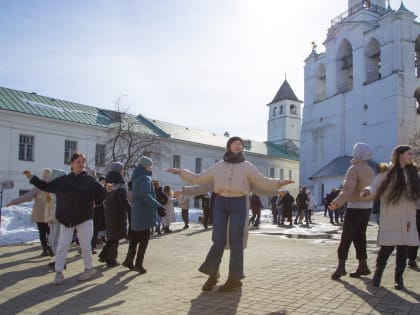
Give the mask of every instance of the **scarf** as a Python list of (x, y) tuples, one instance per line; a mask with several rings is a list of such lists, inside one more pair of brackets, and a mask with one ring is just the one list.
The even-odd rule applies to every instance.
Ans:
[(224, 161), (230, 163), (239, 163), (245, 161), (245, 157), (243, 153), (244, 152), (235, 153), (228, 151), (224, 153), (223, 159)]

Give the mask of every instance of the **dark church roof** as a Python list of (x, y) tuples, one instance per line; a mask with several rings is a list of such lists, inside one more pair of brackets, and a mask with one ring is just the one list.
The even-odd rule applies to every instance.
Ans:
[(290, 86), (287, 80), (285, 79), (283, 83), (279, 89), (277, 93), (273, 99), (268, 105), (284, 100), (288, 100), (301, 102), (296, 96), (294, 92)]
[[(344, 176), (348, 168), (351, 164), (352, 157), (350, 156), (341, 156), (336, 158), (330, 162), (325, 166), (319, 170), (309, 178), (311, 180), (322, 177), (335, 177)], [(368, 164), (376, 171), (377, 163), (369, 159)]]

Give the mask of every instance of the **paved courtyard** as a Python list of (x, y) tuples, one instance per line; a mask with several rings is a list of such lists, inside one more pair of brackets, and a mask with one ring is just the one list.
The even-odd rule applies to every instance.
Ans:
[[(64, 285), (58, 286), (51, 285), (54, 275), (47, 266), (51, 258), (40, 258), (40, 244), (0, 247), (0, 314), (151, 314), (156, 315), (177, 314), (238, 314), (261, 315), (290, 314), (420, 314), (420, 273), (409, 268), (405, 274), (406, 291), (393, 290), (394, 261), (396, 256), (391, 256), (381, 288), (371, 287), (370, 280), (372, 275), (359, 279), (343, 277), (341, 281), (332, 281), (330, 277), (336, 265), (336, 251), (339, 228), (332, 228), (322, 215), (316, 215), (315, 220), (317, 229), (327, 233), (308, 233), (301, 227), (302, 233), (295, 233), (297, 229), (277, 228), (266, 222), (257, 230), (252, 230), (249, 236), (248, 247), (245, 252), (245, 277), (242, 290), (229, 293), (220, 293), (215, 290), (209, 293), (201, 293), (201, 286), (207, 278), (196, 270), (204, 258), (211, 243), (211, 230), (205, 231), (199, 224), (193, 224), (189, 230), (180, 230), (181, 225), (173, 225), (176, 232), (151, 239), (145, 261), (146, 274), (140, 276), (122, 267), (109, 269), (97, 262), (97, 255), (94, 259), (98, 272), (93, 280), (86, 282), (78, 282), (75, 277), (82, 269), (82, 262), (75, 246), (69, 253)], [(377, 249), (375, 243), (377, 228), (373, 222), (368, 228), (369, 248), (369, 265), (373, 271)], [(225, 252), (221, 270), (221, 283), (226, 280), (229, 252)], [(352, 272), (357, 266), (352, 247), (347, 269)], [(127, 243), (123, 243), (119, 249), (121, 262), (127, 250)]]

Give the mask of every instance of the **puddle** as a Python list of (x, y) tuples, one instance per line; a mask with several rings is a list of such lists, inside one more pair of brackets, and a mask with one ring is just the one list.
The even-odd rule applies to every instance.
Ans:
[(266, 232), (258, 233), (262, 235), (280, 236), (293, 239), (337, 239), (340, 235), (334, 232), (336, 231), (333, 232), (329, 232), (314, 234), (307, 234), (301, 233), (303, 234), (295, 233), (282, 233)]

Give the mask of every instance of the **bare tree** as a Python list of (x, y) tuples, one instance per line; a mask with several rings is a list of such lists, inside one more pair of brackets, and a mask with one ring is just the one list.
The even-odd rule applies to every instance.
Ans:
[(123, 163), (124, 167), (124, 172), (127, 177), (136, 166), (138, 161), (141, 156), (148, 156), (158, 163), (167, 159), (170, 151), (162, 137), (167, 137), (168, 135), (154, 125), (148, 120), (141, 115), (135, 116), (129, 113), (128, 107), (126, 110), (120, 106), (120, 97), (116, 102), (116, 111), (102, 111), (102, 114), (106, 116), (112, 122), (106, 140), (101, 142), (104, 147), (104, 158), (107, 165), (98, 168), (99, 173), (106, 173), (106, 166), (110, 163), (116, 161)]

